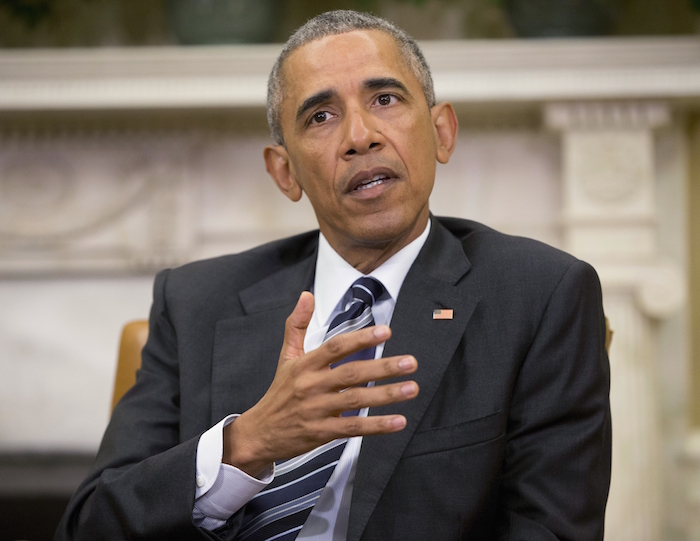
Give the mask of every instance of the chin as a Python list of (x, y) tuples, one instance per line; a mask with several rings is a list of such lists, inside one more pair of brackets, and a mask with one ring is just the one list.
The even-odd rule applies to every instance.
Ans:
[(415, 222), (402, 217), (390, 216), (379, 219), (373, 219), (365, 221), (360, 225), (356, 238), (362, 243), (368, 245), (380, 245), (390, 243), (398, 240), (408, 233), (412, 231)]

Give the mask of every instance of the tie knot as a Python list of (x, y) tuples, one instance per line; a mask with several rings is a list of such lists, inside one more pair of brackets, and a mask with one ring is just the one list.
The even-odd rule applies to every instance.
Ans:
[[(324, 341), (329, 339), (338, 334), (355, 331), (374, 324), (372, 312), (372, 307), (375, 301), (379, 300), (385, 291), (384, 286), (377, 280), (367, 276), (363, 276), (354, 282), (349, 290), (352, 293), (353, 299), (347, 303), (343, 312), (337, 314), (331, 322), (326, 334)], [(343, 301), (345, 302), (346, 296), (344, 295)]]
[(377, 280), (369, 276), (363, 276), (354, 282), (351, 287), (353, 298), (361, 301), (365, 304), (371, 307), (383, 294), (385, 290), (384, 286)]

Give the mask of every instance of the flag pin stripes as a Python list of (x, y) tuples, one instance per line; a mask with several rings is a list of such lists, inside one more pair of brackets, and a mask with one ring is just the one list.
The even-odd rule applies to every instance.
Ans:
[(453, 319), (453, 309), (434, 309), (433, 312), (433, 320), (449, 320)]

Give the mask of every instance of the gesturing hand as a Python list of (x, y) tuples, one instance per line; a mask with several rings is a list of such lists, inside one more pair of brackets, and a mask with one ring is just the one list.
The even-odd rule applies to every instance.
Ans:
[(304, 292), (286, 322), (284, 340), (275, 377), (269, 389), (259, 402), (224, 429), (224, 462), (235, 466), (251, 475), (257, 475), (273, 462), (302, 454), (336, 438), (390, 433), (403, 430), (407, 420), (401, 415), (358, 417), (340, 417), (343, 411), (386, 405), (414, 398), (418, 393), (418, 385), (412, 381), (369, 387), (355, 387), (369, 382), (412, 373), (418, 368), (414, 357), (404, 356), (349, 362), (331, 370), (329, 365), (341, 360), (350, 354), (385, 342), (391, 335), (390, 327), (383, 325), (369, 327), (353, 332), (335, 336), (310, 353), (305, 354), (303, 348), (304, 337), (314, 309), (313, 294)]

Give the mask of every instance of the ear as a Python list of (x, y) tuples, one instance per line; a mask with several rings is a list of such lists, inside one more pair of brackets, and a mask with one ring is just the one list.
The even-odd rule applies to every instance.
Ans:
[(451, 104), (447, 102), (443, 102), (436, 105), (431, 108), (431, 116), (434, 127), (437, 146), (437, 160), (443, 164), (447, 163), (455, 147), (458, 130), (458, 123), (456, 115)]
[(279, 189), (283, 193), (292, 201), (299, 201), (302, 195), (302, 188), (297, 182), (291, 166), (289, 155), (286, 148), (280, 144), (273, 146), (267, 146), (264, 150), (264, 158), (266, 169), (275, 182)]

